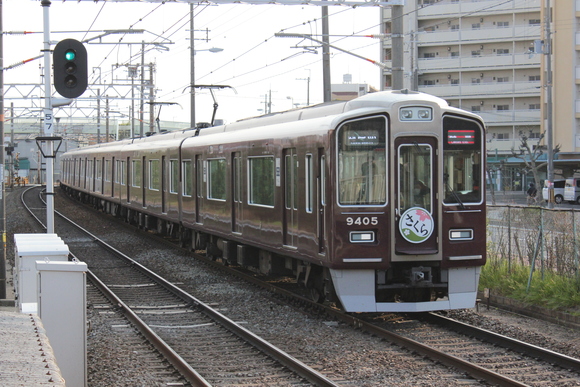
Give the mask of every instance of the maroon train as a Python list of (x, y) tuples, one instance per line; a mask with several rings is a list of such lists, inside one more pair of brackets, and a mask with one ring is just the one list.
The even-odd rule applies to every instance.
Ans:
[(323, 105), (244, 120), (231, 124), (198, 130), (188, 130), (102, 144), (69, 151), (62, 156), (62, 186), (69, 194), (139, 226), (176, 237), (196, 249), (204, 249), (213, 257), (268, 273), (292, 274), (307, 287), (315, 300), (337, 296), (344, 309), (352, 312), (424, 311), (474, 307), (480, 271), (486, 260), (486, 203), (483, 189), (485, 147), (483, 122), (478, 116), (449, 106), (444, 100), (425, 94), (406, 91), (390, 91), (370, 94), (348, 102)]

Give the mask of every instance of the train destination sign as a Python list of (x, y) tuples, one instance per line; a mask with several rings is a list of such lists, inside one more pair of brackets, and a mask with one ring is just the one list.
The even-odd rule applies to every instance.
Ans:
[(349, 132), (348, 137), (346, 143), (349, 146), (373, 146), (379, 144), (379, 136), (376, 130), (363, 130), (365, 131)]
[(448, 130), (447, 143), (451, 145), (475, 145), (475, 130)]

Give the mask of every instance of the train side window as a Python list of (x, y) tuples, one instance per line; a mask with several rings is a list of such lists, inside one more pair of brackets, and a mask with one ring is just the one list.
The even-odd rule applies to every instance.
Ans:
[(226, 159), (208, 159), (208, 185), (207, 183), (208, 194), (207, 195), (208, 199), (219, 200), (226, 200)]
[(155, 160), (149, 160), (149, 174), (148, 178), (149, 182), (149, 189), (158, 191), (160, 188), (160, 169), (159, 164), (160, 164), (158, 159), (153, 159)]
[(111, 168), (110, 165), (111, 161), (109, 160), (105, 160), (104, 177), (104, 181), (109, 182), (110, 180), (110, 172)]
[(131, 183), (133, 187), (139, 188), (141, 185), (141, 160), (132, 160), (131, 179)]
[(249, 203), (255, 205), (260, 205), (274, 207), (275, 176), (275, 166), (274, 157), (254, 157), (248, 159), (249, 177)]
[(192, 165), (192, 160), (182, 160), (182, 177), (183, 175), (182, 184), (182, 188), (183, 196), (187, 197), (191, 197), (193, 192)]
[(383, 116), (370, 118), (347, 122), (338, 129), (337, 139), (338, 155), (338, 191), (339, 205), (384, 205), (386, 201), (386, 164), (386, 120)]
[(126, 183), (125, 175), (126, 171), (125, 165), (125, 160), (119, 160), (118, 163), (117, 173), (117, 177), (119, 181), (120, 185), (123, 185), (123, 187)]
[(313, 160), (312, 154), (307, 154), (305, 162), (305, 185), (306, 193), (305, 197), (306, 201), (306, 212), (312, 213), (313, 209), (313, 185), (314, 187), (313, 178), (313, 164), (312, 160)]
[(178, 160), (174, 159), (170, 159), (170, 177), (169, 192), (174, 194), (178, 193), (179, 183), (179, 165)]
[(481, 191), (483, 160), (484, 155), (482, 149), (482, 127), (475, 121), (454, 117), (445, 117), (443, 123), (444, 135), (443, 152), (444, 191), (445, 189), (444, 204), (482, 203), (483, 199)]
[(96, 168), (96, 179), (97, 183), (95, 187), (95, 191), (97, 192), (101, 192), (102, 172), (103, 174), (102, 167), (102, 161), (101, 159), (97, 159), (95, 160)]

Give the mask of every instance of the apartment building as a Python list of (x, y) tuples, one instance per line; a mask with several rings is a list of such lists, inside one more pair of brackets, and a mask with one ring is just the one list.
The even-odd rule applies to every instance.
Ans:
[[(403, 8), (404, 56), (404, 87), (435, 95), (446, 99), (450, 105), (474, 112), (482, 116), (488, 126), (487, 143), (489, 157), (508, 158), (512, 148), (517, 149), (520, 143), (520, 132), (531, 134), (532, 138), (541, 136), (542, 89), (541, 65), (543, 55), (534, 52), (534, 41), (541, 39), (543, 27), (541, 10), (543, 5), (543, 0), (473, 0), (469, 1), (447, 0), (407, 0)], [(392, 59), (391, 38), (383, 40), (381, 48), (384, 61), (390, 66)], [(392, 32), (391, 8), (385, 8), (382, 12), (383, 31), (388, 34)], [(382, 89), (389, 89), (392, 83), (391, 70), (383, 71)]]

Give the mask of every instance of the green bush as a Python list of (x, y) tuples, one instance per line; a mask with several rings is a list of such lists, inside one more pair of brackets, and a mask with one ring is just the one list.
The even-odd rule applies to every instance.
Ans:
[(479, 286), (481, 291), (485, 288), (491, 289), (493, 294), (511, 298), (521, 301), (529, 305), (534, 305), (557, 310), (580, 311), (580, 281), (578, 277), (573, 278), (562, 276), (550, 271), (542, 272), (536, 267), (528, 290), (530, 267), (512, 263), (510, 268), (506, 261), (491, 257), (482, 269)]

